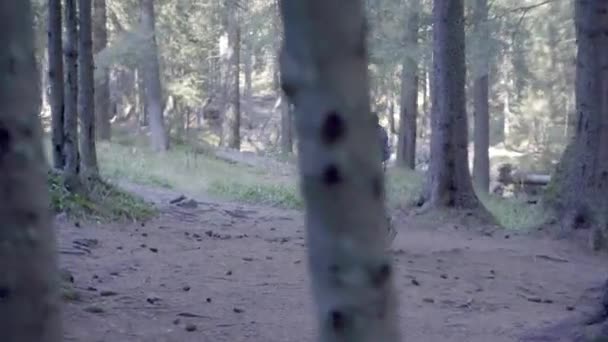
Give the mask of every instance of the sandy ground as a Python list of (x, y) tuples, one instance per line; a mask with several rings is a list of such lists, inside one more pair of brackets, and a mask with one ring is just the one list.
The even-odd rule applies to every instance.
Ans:
[[(119, 224), (105, 225), (69, 222), (60, 218), (57, 225), (61, 254), (61, 265), (73, 274), (75, 288), (81, 296), (80, 300), (67, 302), (65, 309), (65, 340), (89, 342), (156, 341), (303, 342), (314, 341), (315, 331), (309, 286), (302, 213), (201, 198), (195, 206), (178, 206), (168, 202), (180, 194), (163, 189), (131, 186), (131, 190), (157, 203), (161, 209), (160, 217), (145, 224)], [(439, 227), (404, 216), (395, 219), (400, 233), (395, 240), (393, 253), (397, 267), (396, 279), (401, 303), (400, 321), (405, 340), (422, 342), (445, 341), (497, 342), (518, 340), (522, 333), (588, 309), (586, 297), (589, 288), (601, 285), (608, 273), (606, 258), (588, 253), (563, 241), (534, 238), (501, 231), (493, 234), (481, 234), (467, 227), (448, 224)]]

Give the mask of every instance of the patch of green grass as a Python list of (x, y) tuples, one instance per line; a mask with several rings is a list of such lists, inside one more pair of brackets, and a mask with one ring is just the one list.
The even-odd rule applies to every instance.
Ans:
[(259, 183), (261, 184), (246, 184), (238, 182), (232, 182), (216, 181), (210, 184), (209, 191), (213, 194), (238, 200), (249, 203), (256, 204), (262, 204), (276, 206), (291, 209), (301, 209), (304, 205), (303, 200), (296, 186), (292, 184), (277, 184), (279, 185)]
[[(550, 218), (550, 214), (545, 211), (542, 205), (532, 205), (528, 203), (523, 199), (511, 198), (504, 198), (489, 194), (478, 193), (478, 196), (484, 205), (496, 219), (500, 225), (507, 229), (520, 230), (527, 230), (542, 225)], [(418, 172), (397, 168), (390, 168), (388, 172), (386, 181), (388, 205), (393, 208), (400, 205), (411, 206), (418, 200), (422, 190), (424, 179), (424, 175)]]
[[(99, 163), (103, 176), (110, 179), (124, 179), (140, 184), (165, 187), (194, 194), (208, 193), (226, 198), (252, 203), (263, 204), (292, 209), (303, 208), (303, 202), (297, 182), (297, 174), (289, 175), (274, 174), (271, 170), (231, 163), (216, 158), (205, 148), (201, 151), (185, 145), (176, 145), (166, 153), (155, 153), (142, 146), (127, 146), (115, 143), (98, 143)], [(417, 200), (422, 187), (423, 175), (416, 172), (393, 168), (388, 171), (386, 180), (387, 198), (390, 206), (409, 205)]]
[(87, 189), (81, 193), (70, 192), (65, 187), (61, 174), (53, 171), (48, 174), (48, 184), (52, 209), (56, 212), (64, 212), (71, 217), (84, 218), (91, 218), (103, 221), (127, 220), (142, 221), (152, 217), (157, 213), (153, 206), (138, 197), (126, 192), (111, 184), (99, 180), (87, 185)]
[(424, 175), (418, 172), (410, 170), (398, 168), (389, 168), (387, 172), (386, 182), (387, 198), (388, 206), (393, 208), (401, 205), (410, 206), (414, 204), (418, 199), (421, 193), (423, 185)]
[[(231, 163), (215, 158), (207, 148), (199, 149), (184, 145), (176, 145), (168, 152), (159, 154), (150, 151), (144, 146), (127, 146), (115, 143), (99, 143), (98, 148), (98, 156), (103, 176), (109, 179), (124, 179), (141, 184), (171, 188), (193, 194), (201, 194), (208, 193), (227, 198), (254, 204), (263, 204), (292, 209), (303, 209), (303, 200), (299, 191), (296, 174), (288, 176), (276, 174), (271, 170)], [(479, 194), (480, 199), (501, 225), (508, 229), (527, 229), (542, 224), (548, 217), (541, 205), (531, 205), (520, 199), (505, 199), (491, 195)], [(388, 206), (393, 208), (400, 206), (412, 206), (418, 199), (423, 188), (424, 175), (418, 172), (391, 167), (387, 172), (386, 183)]]
[(544, 210), (543, 206), (538, 204), (534, 205), (527, 203), (524, 199), (510, 198), (503, 198), (489, 194), (478, 193), (479, 198), (487, 209), (491, 212), (501, 226), (507, 229), (518, 230), (528, 230), (541, 225), (547, 221), (549, 217), (549, 213)]
[(298, 207), (298, 198), (295, 178), (275, 174), (268, 170), (225, 161), (214, 157), (209, 151), (182, 145), (175, 145), (170, 151), (163, 153), (155, 153), (144, 147), (126, 146), (110, 143), (99, 143), (98, 148), (98, 155), (102, 176), (109, 179), (125, 179), (138, 184), (167, 187), (193, 194), (211, 193), (249, 202), (262, 203), (288, 207)]

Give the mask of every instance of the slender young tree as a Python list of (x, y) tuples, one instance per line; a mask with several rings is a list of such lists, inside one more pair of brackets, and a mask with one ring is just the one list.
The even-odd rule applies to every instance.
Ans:
[(431, 158), (428, 174), (428, 199), (427, 208), (440, 207), (452, 207), (473, 209), (482, 207), (473, 189), (468, 163), (468, 146), (467, 119), (465, 101), (465, 54), (464, 9), (463, 0), (435, 0), (433, 8), (433, 77), (431, 91), (432, 101), (431, 124), (432, 129), (431, 142)]
[(490, 183), (489, 170), (490, 165), (489, 158), (489, 79), (489, 58), (488, 51), (489, 39), (488, 16), (488, 5), (487, 0), (475, 0), (473, 12), (474, 29), (478, 40), (478, 57), (475, 61), (473, 71), (474, 83), (473, 87), (474, 113), (474, 154), (473, 179), (477, 189), (486, 192), (489, 190), (489, 181)]
[(97, 162), (95, 139), (95, 119), (94, 96), (94, 68), (92, 46), (92, 0), (79, 0), (79, 36), (78, 71), (79, 75), (78, 79), (79, 83), (78, 110), (80, 114), (80, 146), (82, 173), (87, 178), (97, 178), (99, 173)]
[(144, 50), (143, 57), (140, 61), (143, 72), (143, 78), (145, 85), (145, 106), (150, 127), (150, 133), (151, 145), (153, 150), (159, 152), (165, 151), (169, 149), (169, 142), (167, 132), (166, 132), (162, 106), (162, 90), (160, 78), (160, 69), (156, 39), (154, 0), (140, 0), (141, 18), (142, 29), (147, 38)]
[(79, 162), (78, 139), (78, 50), (78, 38), (77, 11), (76, 0), (65, 0), (65, 15), (66, 37), (64, 50), (66, 71), (65, 88), (64, 113), (64, 132), (65, 136), (64, 147), (65, 160), (64, 173), (66, 185), (73, 189), (78, 186), (79, 180)]
[(140, 66), (135, 70), (135, 84), (137, 88), (136, 91), (136, 98), (138, 117), (139, 118), (138, 122), (140, 127), (149, 125), (148, 115), (147, 100), (146, 102), (145, 84), (144, 69), (141, 65), (144, 63), (140, 63)]
[(3, 342), (58, 342), (62, 340), (55, 240), (46, 180), (48, 170), (42, 144), (42, 128), (38, 115), (41, 104), (38, 72), (36, 68), (33, 22), (30, 1), (0, 1), (0, 20), (2, 27), (0, 38), (3, 48), (0, 52), (0, 130), (0, 186), (3, 190), (3, 196), (0, 202), (0, 270), (0, 335)]
[(366, 20), (362, 0), (281, 0), (285, 37), (281, 58), (281, 80), (283, 90), (295, 107), (299, 147), (300, 176), (306, 207), (306, 221), (313, 294), (316, 302), (319, 333), (319, 341), (394, 342), (401, 338), (397, 322), (397, 300), (393, 283), (394, 271), (387, 247), (384, 205), (384, 182), (377, 133), (376, 118), (370, 114)]
[(65, 163), (64, 152), (64, 84), (62, 32), (62, 11), (61, 0), (48, 0), (48, 48), (50, 91), (51, 123), (52, 145), (52, 159), (54, 168), (59, 169), (63, 169)]
[(293, 124), (292, 123), (291, 106), (287, 97), (283, 95), (280, 100), (281, 102), (280, 106), (281, 116), (281, 151), (284, 156), (287, 156), (293, 152), (292, 128)]
[[(111, 140), (110, 109), (110, 97), (109, 74), (109, 68), (103, 65), (98, 72), (100, 76), (95, 84), (95, 109), (96, 119), (97, 137), (101, 140)], [(107, 32), (107, 15), (106, 0), (93, 0), (93, 52), (97, 54), (104, 50), (107, 46), (108, 41)]]
[(251, 35), (247, 35), (248, 39), (246, 44), (244, 44), (243, 63), (244, 84), (243, 95), (243, 101), (246, 107), (249, 111), (252, 107), (252, 103), (253, 93), (252, 85), (253, 67), (253, 62), (254, 54)]
[(415, 169), (418, 105), (418, 58), (411, 53), (418, 51), (419, 14), (421, 7), (420, 0), (409, 0), (407, 19), (408, 17), (404, 40), (406, 55), (402, 66), (401, 87), (401, 101), (400, 124), (397, 157), (397, 161), (398, 165), (411, 169)]
[(280, 109), (281, 117), (281, 129), (280, 136), (281, 152), (283, 156), (287, 156), (293, 153), (294, 139), (293, 132), (294, 128), (293, 113), (293, 106), (289, 103), (289, 99), (283, 94), (280, 88), (280, 64), (279, 57), (281, 49), (281, 43), (284, 38), (283, 29), (281, 19), (279, 0), (272, 0), (273, 17), (272, 26), (271, 26), (273, 34), (272, 47), (274, 53), (272, 61), (273, 79), (272, 87), (277, 96), (280, 97), (281, 105)]
[(283, 29), (281, 21), (280, 7), (279, 0), (272, 0), (272, 21), (271, 25), (272, 33), (272, 50), (274, 53), (272, 63), (272, 88), (274, 92), (275, 90), (277, 96), (281, 96), (280, 81), (280, 63), (279, 59), (281, 44), (283, 37)]
[(224, 8), (226, 12), (226, 30), (225, 37), (228, 41), (222, 54), (225, 61), (225, 98), (223, 134), (224, 146), (239, 150), (241, 145), (240, 136), (240, 125), (241, 120), (240, 95), (240, 48), (241, 44), (240, 39), (240, 29), (237, 14), (238, 8), (235, 0), (224, 0), (226, 3)]

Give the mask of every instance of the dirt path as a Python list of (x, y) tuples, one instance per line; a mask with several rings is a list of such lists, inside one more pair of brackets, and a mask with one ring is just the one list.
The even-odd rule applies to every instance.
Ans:
[[(167, 203), (178, 194), (168, 191), (141, 187), (130, 188), (160, 204), (162, 215), (146, 225), (114, 225), (76, 224), (62, 221), (58, 225), (62, 265), (73, 273), (76, 287), (81, 294), (81, 301), (70, 301), (65, 308), (66, 341), (96, 342), (101, 341), (121, 342), (152, 341), (306, 342), (314, 340), (311, 298), (309, 291), (302, 215), (298, 212), (201, 199), (195, 207), (181, 207)], [(395, 242), (398, 287), (400, 295), (402, 328), (407, 341), (473, 341), (486, 342), (517, 341), (520, 334), (531, 328), (558, 320), (586, 308), (583, 299), (586, 289), (602, 284), (608, 271), (608, 264), (604, 258), (587, 254), (565, 243), (502, 233), (486, 236), (452, 225), (430, 228), (419, 222), (402, 220), (398, 222), (400, 232)]]

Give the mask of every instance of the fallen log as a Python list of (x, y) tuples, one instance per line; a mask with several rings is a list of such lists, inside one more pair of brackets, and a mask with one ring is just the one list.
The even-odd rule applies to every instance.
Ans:
[(519, 173), (513, 175), (512, 180), (513, 183), (528, 185), (532, 185), (547, 186), (550, 181), (551, 176), (547, 174), (531, 174)]
[(545, 186), (549, 184), (551, 178), (551, 174), (526, 173), (522, 171), (516, 170), (514, 171), (511, 164), (506, 164), (501, 166), (498, 170), (499, 174), (497, 180), (501, 183), (505, 185), (515, 184), (518, 185)]

